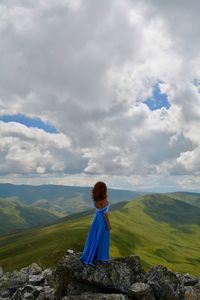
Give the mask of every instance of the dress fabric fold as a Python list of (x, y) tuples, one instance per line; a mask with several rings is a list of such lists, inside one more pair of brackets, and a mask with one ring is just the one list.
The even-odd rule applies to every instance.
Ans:
[(104, 213), (108, 211), (110, 205), (108, 205), (102, 208), (96, 208), (96, 209), (92, 223), (89, 230), (82, 255), (80, 258), (83, 263), (88, 264), (92, 264), (94, 260), (98, 260), (105, 261), (109, 259), (109, 251), (110, 235), (110, 231), (108, 228), (106, 220), (104, 216)]

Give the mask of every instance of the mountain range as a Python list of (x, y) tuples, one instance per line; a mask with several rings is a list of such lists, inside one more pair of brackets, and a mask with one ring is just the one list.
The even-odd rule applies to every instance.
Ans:
[[(11, 232), (47, 224), (59, 218), (76, 213), (79, 213), (93, 208), (93, 203), (91, 199), (91, 187), (61, 186), (63, 185), (42, 185), (40, 186), (26, 185), (0, 184), (0, 234), (10, 233)], [(109, 189), (109, 198), (112, 203), (117, 203), (121, 201), (133, 199), (139, 195), (140, 193), (132, 191)]]
[[(116, 256), (137, 254), (141, 257), (143, 265), (146, 270), (153, 265), (158, 264), (163, 264), (174, 271), (187, 272), (196, 275), (200, 275), (200, 217), (200, 209), (196, 194), (184, 194), (181, 200), (181, 192), (179, 192), (175, 200), (173, 193), (168, 194), (154, 193), (139, 196), (133, 200), (125, 201), (111, 205), (109, 214), (112, 225), (110, 248), (110, 256)], [(87, 236), (88, 230), (93, 218), (94, 209), (88, 211), (82, 212), (61, 218), (48, 225), (13, 234), (5, 235), (0, 237), (0, 263), (6, 271), (15, 268), (20, 268), (35, 261), (45, 267), (55, 265), (64, 253), (66, 249), (73, 248), (82, 251)]]

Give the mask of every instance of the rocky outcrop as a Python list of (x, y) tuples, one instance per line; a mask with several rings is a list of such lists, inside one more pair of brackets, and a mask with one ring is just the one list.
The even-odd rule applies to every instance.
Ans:
[(31, 265), (18, 271), (16, 270), (12, 272), (1, 273), (0, 278), (0, 299), (6, 299), (18, 300), (25, 299), (29, 300), (36, 299), (40, 300), (47, 299), (55, 299), (55, 290), (53, 287), (53, 279), (54, 275), (53, 270), (49, 269), (42, 270), (40, 266), (33, 262)]
[(126, 300), (130, 299), (141, 300), (200, 300), (200, 277), (193, 276), (188, 273), (182, 274), (171, 270), (161, 265), (152, 266), (146, 273), (143, 269), (139, 256), (134, 255), (123, 257), (112, 258), (107, 262), (95, 262), (91, 265), (84, 265), (80, 260), (81, 253), (72, 250), (68, 250), (60, 261), (55, 269), (43, 269), (35, 263), (18, 271), (7, 273), (0, 272), (0, 299), (8, 299), (19, 300), (23, 299), (54, 300), (90, 300), (94, 299), (99, 300), (103, 299), (108, 300)]

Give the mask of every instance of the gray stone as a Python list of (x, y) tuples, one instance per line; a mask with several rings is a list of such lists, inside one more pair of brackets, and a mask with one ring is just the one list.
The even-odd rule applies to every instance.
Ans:
[(28, 268), (28, 273), (31, 275), (37, 275), (42, 273), (42, 269), (38, 264), (34, 262), (34, 263), (31, 264)]
[(200, 298), (200, 290), (195, 288), (192, 286), (186, 286), (185, 289), (184, 300), (199, 300)]
[(69, 248), (66, 252), (69, 254), (74, 254), (74, 250), (70, 249)]
[(39, 274), (41, 275), (29, 275), (29, 283), (33, 285), (39, 285), (43, 284), (45, 279), (44, 278), (43, 274)]
[(142, 281), (145, 273), (142, 266), (139, 256), (135, 255), (128, 256), (110, 259), (109, 261), (101, 262), (96, 261), (93, 265), (86, 265), (80, 261), (80, 257), (81, 253), (74, 252), (73, 254), (66, 252), (64, 256), (59, 263), (55, 271), (56, 290), (58, 293), (58, 297), (66, 294), (67, 284), (72, 281), (76, 281), (91, 285), (98, 287), (104, 291), (115, 292), (120, 292), (125, 293), (132, 283)]
[(43, 289), (43, 288), (44, 287), (40, 286), (26, 285), (26, 286), (20, 289), (21, 293), (23, 294), (27, 293), (31, 293), (34, 297), (38, 297), (40, 293)]
[(131, 286), (128, 290), (128, 294), (135, 299), (141, 300), (139, 299), (146, 300), (155, 300), (154, 294), (152, 289), (150, 285), (146, 283), (138, 282), (140, 283), (135, 283), (131, 285)]
[(11, 293), (11, 291), (7, 288), (1, 288), (0, 291), (0, 298), (3, 298), (10, 297)]
[[(28, 274), (24, 271), (16, 271), (16, 270), (12, 272), (7, 272), (2, 275), (0, 279), (0, 294), (2, 298), (7, 296), (4, 295), (5, 293), (9, 294), (9, 298), (10, 297), (14, 294), (17, 289), (23, 286), (27, 283), (28, 283)], [(3, 293), (4, 296), (2, 296)]]
[(79, 295), (86, 292), (91, 293), (101, 292), (101, 289), (95, 286), (93, 286), (83, 283), (75, 281), (72, 281), (68, 283), (66, 287), (66, 294), (69, 295)]
[(22, 287), (17, 290), (12, 297), (12, 300), (19, 300), (27, 298), (27, 297), (30, 298), (30, 294), (35, 300), (39, 295), (40, 293), (43, 289), (43, 287), (39, 286), (27, 285), (24, 287)]
[(0, 278), (3, 274), (3, 269), (0, 265)]
[(13, 300), (21, 300), (22, 298), (22, 296), (20, 290), (19, 289), (17, 290), (16, 291), (12, 296), (10, 299)]
[(161, 265), (157, 265), (150, 268), (146, 274), (145, 282), (149, 284), (152, 288), (156, 299), (163, 300), (182, 300), (184, 296), (184, 286), (182, 281), (180, 280), (182, 279), (169, 269)]
[(52, 285), (53, 287), (54, 283), (54, 273), (52, 269), (48, 268), (46, 269), (42, 272), (42, 276), (43, 275), (45, 281), (44, 282), (45, 285)]
[(66, 296), (60, 299), (65, 300), (126, 300), (129, 298), (125, 295), (121, 294), (114, 294), (96, 293), (83, 293), (85, 294), (74, 296)]
[(184, 285), (188, 286), (192, 286), (198, 283), (199, 282), (198, 278), (188, 273), (184, 273), (182, 276), (182, 280), (184, 284)]
[(55, 300), (56, 298), (56, 296), (55, 289), (49, 286), (45, 286), (41, 293), (39, 295), (37, 299), (38, 300)]
[(23, 298), (23, 300), (27, 299), (28, 300), (35, 300), (36, 298), (30, 293), (24, 293)]

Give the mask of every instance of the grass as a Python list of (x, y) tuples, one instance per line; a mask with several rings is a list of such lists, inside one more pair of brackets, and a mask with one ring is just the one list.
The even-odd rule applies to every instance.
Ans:
[(175, 199), (180, 200), (193, 205), (199, 207), (200, 207), (200, 193), (186, 192), (173, 192), (165, 194)]
[[(183, 208), (188, 209), (188, 206), (185, 207), (180, 200), (175, 200), (163, 195), (159, 197), (155, 195), (143, 195), (136, 200), (123, 203), (109, 213), (112, 226), (110, 246), (110, 256), (117, 256), (135, 254), (139, 255), (145, 270), (156, 264), (162, 264), (174, 271), (185, 272), (200, 276), (200, 227), (196, 219), (192, 222), (188, 222), (184, 223), (185, 213)], [(39, 263), (44, 267), (51, 266), (55, 266), (66, 250), (70, 248), (82, 251), (90, 224), (94, 215), (77, 216), (77, 218), (65, 219), (51, 225), (15, 234), (8, 235), (0, 237), (0, 264), (6, 272), (26, 266), (34, 261)], [(194, 210), (194, 215), (200, 213), (199, 208), (193, 206), (189, 208), (192, 215), (192, 207)], [(177, 214), (179, 217), (179, 227), (172, 218)], [(167, 213), (165, 216), (164, 205), (167, 204)], [(174, 214), (174, 205), (176, 205), (176, 214)], [(172, 214), (170, 216), (170, 204)]]
[(50, 211), (44, 209), (33, 207), (19, 203), (17, 200), (11, 199), (1, 199), (0, 197), (0, 234), (4, 234), (22, 229), (30, 228), (36, 226), (40, 226), (45, 224), (50, 223), (58, 219), (58, 216), (57, 216)]

